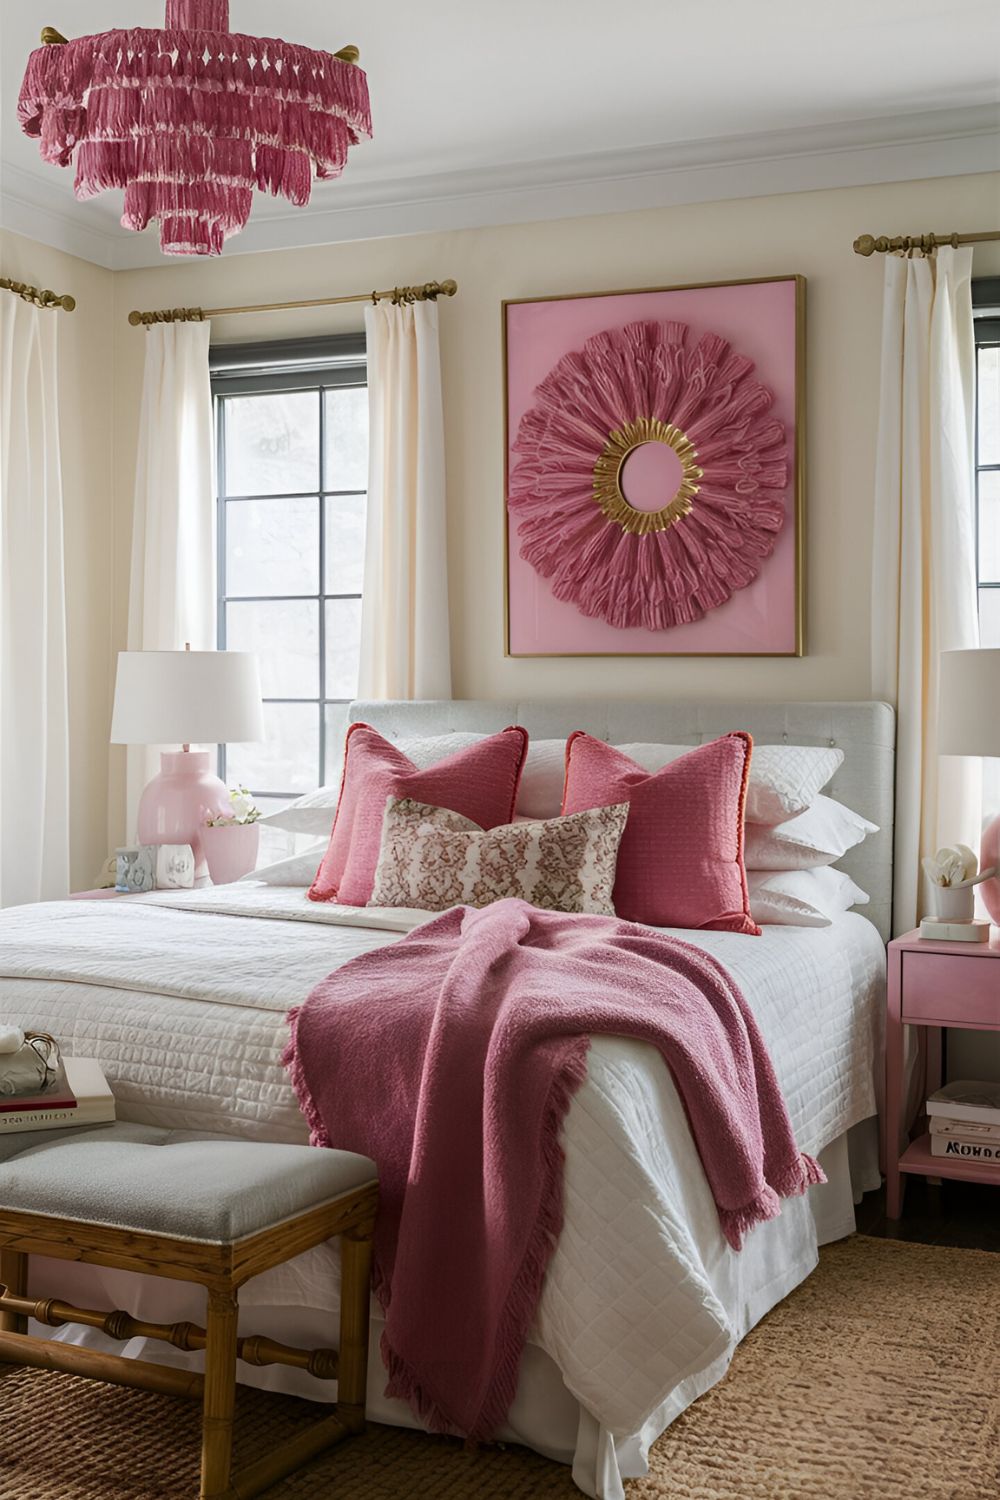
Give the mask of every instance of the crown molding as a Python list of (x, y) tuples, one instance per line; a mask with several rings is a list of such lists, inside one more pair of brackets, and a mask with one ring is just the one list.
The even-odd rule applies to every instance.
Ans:
[[(991, 102), (950, 109), (550, 159), (483, 168), (433, 172), (404, 177), (368, 176), (355, 169), (342, 182), (317, 188), (312, 205), (305, 210), (258, 198), (250, 224), (225, 253), (232, 255), (358, 240), (626, 211), (690, 203), (996, 171), (1000, 169), (1000, 106)], [(41, 174), (5, 163), (0, 198), (1, 226), (114, 270), (164, 265), (153, 229), (140, 236), (119, 228), (107, 204), (75, 204), (64, 185), (47, 182)]]

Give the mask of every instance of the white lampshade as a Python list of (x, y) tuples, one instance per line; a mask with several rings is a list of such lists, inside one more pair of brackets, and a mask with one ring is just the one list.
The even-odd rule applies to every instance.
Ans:
[(264, 737), (257, 655), (249, 652), (140, 651), (119, 653), (111, 738), (115, 744), (208, 744), (258, 741)]
[(940, 657), (940, 682), (938, 716), (938, 752), (944, 754), (1000, 757), (1000, 649), (979, 649), (943, 651)]

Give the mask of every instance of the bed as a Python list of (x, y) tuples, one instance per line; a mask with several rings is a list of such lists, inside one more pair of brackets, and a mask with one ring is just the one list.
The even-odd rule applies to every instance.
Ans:
[[(729, 968), (752, 1005), (773, 1058), (801, 1149), (819, 1156), (829, 1180), (755, 1230), (739, 1256), (727, 1248), (676, 1090), (661, 1057), (639, 1043), (604, 1036), (592, 1043), (587, 1081), (573, 1100), (564, 1130), (566, 1225), (549, 1270), (506, 1434), (570, 1465), (585, 1494), (620, 1500), (625, 1478), (643, 1474), (649, 1444), (688, 1403), (722, 1376), (740, 1337), (814, 1268), (819, 1244), (852, 1232), (854, 1197), (878, 1182), (875, 1116), (891, 882), (894, 715), (885, 704), (466, 703), (352, 704), (351, 714), (396, 739), (523, 724), (536, 738), (555, 738), (581, 726), (613, 742), (701, 743), (733, 728), (747, 728), (760, 743), (838, 745), (846, 757), (829, 790), (881, 828), (841, 862), (872, 898), (865, 915), (848, 912), (824, 929), (769, 927), (761, 938), (706, 932), (693, 938)], [(280, 1064), (286, 1013), (324, 975), (356, 954), (395, 940), (422, 919), (421, 913), (335, 908), (307, 903), (303, 890), (248, 885), (108, 902), (70, 902), (12, 909), (0, 920), (0, 1015), (59, 1035), (68, 1051), (100, 1056), (126, 1119), (276, 1140), (304, 1141), (307, 1132)], [(247, 1287), (243, 1330), (289, 1339), (335, 1328), (338, 1270), (334, 1251), (325, 1247)], [(33, 1268), (32, 1292), (97, 1305), (129, 1305), (140, 1317), (167, 1321), (200, 1316), (183, 1285), (144, 1282), (139, 1306), (112, 1270), (38, 1263)], [(372, 1419), (416, 1425), (408, 1410), (382, 1395), (381, 1366), (373, 1345), (368, 1406)], [(323, 1389), (298, 1371), (246, 1370), (255, 1383), (322, 1397)], [(123, 1352), (182, 1363), (198, 1358), (136, 1340)], [(66, 1328), (63, 1337), (121, 1351), (92, 1330)]]

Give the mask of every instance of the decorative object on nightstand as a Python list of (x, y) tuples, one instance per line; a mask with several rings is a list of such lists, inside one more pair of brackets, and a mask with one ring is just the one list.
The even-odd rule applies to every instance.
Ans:
[(127, 846), (119, 848), (116, 852), (117, 861), (115, 890), (121, 894), (133, 894), (151, 891), (155, 886), (156, 852), (155, 846)]
[(260, 812), (246, 787), (240, 786), (229, 789), (230, 809), (228, 814), (217, 814), (209, 818), (201, 831), (202, 840), (210, 875), (215, 885), (231, 883), (250, 873), (256, 867), (259, 844), (259, 824)]
[[(934, 1152), (932, 1131), (926, 1131), (911, 1142), (906, 1140), (903, 1067), (904, 1027), (911, 1024), (927, 1028), (927, 1084), (930, 1108), (941, 1085), (941, 1034), (944, 1027), (1000, 1032), (1000, 963), (1000, 934), (994, 934), (989, 943), (969, 944), (927, 941), (917, 930), (893, 940), (888, 947), (885, 1104), (882, 1122), (887, 1190), (885, 1211), (890, 1219), (900, 1218), (906, 1175), (915, 1174), (1000, 1185), (1000, 1166), (982, 1157)], [(957, 1088), (996, 1088), (992, 1085), (949, 1085), (944, 1095)], [(953, 1118), (959, 1101), (951, 1100), (948, 1116)]]
[(921, 921), (921, 938), (944, 941), (988, 942), (990, 937), (989, 921), (975, 921), (974, 916), (974, 888), (995, 873), (991, 868), (979, 875), (977, 857), (967, 845), (940, 848), (933, 857), (925, 857), (921, 863), (930, 883), (931, 913)]
[(192, 889), (195, 883), (195, 856), (192, 846), (186, 843), (164, 843), (156, 847), (156, 889), (161, 890)]
[(257, 659), (253, 653), (184, 651), (119, 652), (111, 742), (125, 744), (181, 744), (181, 750), (161, 753), (161, 772), (146, 786), (139, 803), (137, 819), (138, 844), (189, 844), (194, 852), (196, 880), (208, 875), (201, 833), (208, 817), (229, 814), (229, 790), (210, 768), (210, 750), (191, 750), (191, 745), (256, 741), (264, 737)]
[[(1000, 756), (1000, 649), (972, 649), (941, 652), (940, 690), (938, 716), (938, 751), (942, 754), (994, 757)], [(993, 922), (1000, 924), (1000, 884), (996, 872), (1000, 857), (1000, 814), (999, 810), (982, 834), (979, 864), (984, 871), (992, 869), (993, 875), (983, 880), (981, 895)]]

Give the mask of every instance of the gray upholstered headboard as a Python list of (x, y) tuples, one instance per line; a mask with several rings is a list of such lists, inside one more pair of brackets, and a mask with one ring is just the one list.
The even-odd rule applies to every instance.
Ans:
[(757, 742), (839, 746), (846, 758), (828, 792), (880, 826), (879, 830), (839, 863), (872, 898), (864, 910), (886, 940), (891, 929), (895, 716), (891, 706), (878, 702), (810, 702), (790, 703), (551, 700), (457, 700), (453, 701), (357, 701), (350, 708), (350, 719), (367, 721), (392, 740), (459, 731), (490, 732), (518, 722), (535, 738), (561, 738), (581, 728), (612, 743), (653, 742), (697, 745), (734, 729), (748, 730)]

